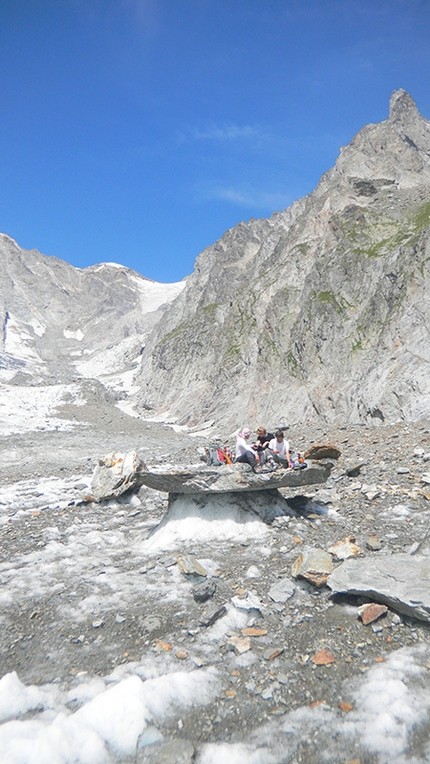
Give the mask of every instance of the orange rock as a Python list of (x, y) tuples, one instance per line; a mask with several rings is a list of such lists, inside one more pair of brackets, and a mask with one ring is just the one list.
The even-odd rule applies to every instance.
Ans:
[(349, 711), (353, 710), (353, 704), (352, 706), (349, 702), (343, 701), (342, 701), (338, 703), (338, 705), (339, 709), (343, 712), (346, 713), (351, 712)]
[(169, 643), (159, 640), (158, 639), (155, 643), (157, 651), (162, 652), (166, 652), (171, 651), (172, 647)]
[(293, 538), (294, 543), (297, 544), (303, 544), (303, 540), (299, 537), (295, 536)]
[(358, 608), (358, 613), (364, 625), (368, 625), (387, 613), (389, 607), (375, 603), (368, 603)]
[(337, 459), (341, 456), (341, 452), (339, 448), (331, 444), (327, 443), (328, 444), (315, 444), (312, 446), (305, 452), (304, 457), (306, 459), (313, 459), (315, 460), (329, 458), (333, 459)]
[(227, 690), (225, 694), (226, 694), (226, 697), (231, 698), (233, 698), (237, 696), (237, 692), (234, 690)]
[(267, 629), (261, 629), (254, 627), (250, 627), (241, 629), (242, 636), (255, 637), (262, 636), (267, 634)]
[(384, 658), (380, 656), (375, 659), (376, 662), (380, 663), (385, 662), (385, 659)]
[(251, 649), (251, 643), (249, 637), (239, 637), (233, 635), (227, 640), (228, 644), (232, 645), (237, 653), (241, 654)]
[(308, 704), (310, 708), (316, 707), (327, 704), (326, 700), (322, 700), (320, 701), (314, 701)]
[(188, 656), (188, 653), (185, 651), (177, 651), (175, 654), (177, 659), (181, 660), (185, 660)]
[(335, 663), (335, 658), (331, 652), (325, 649), (321, 649), (314, 654), (311, 659), (314, 664), (319, 665), (327, 665)]

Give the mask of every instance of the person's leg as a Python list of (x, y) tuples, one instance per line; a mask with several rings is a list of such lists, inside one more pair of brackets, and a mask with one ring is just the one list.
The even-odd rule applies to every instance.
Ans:
[(242, 463), (246, 463), (250, 464), (250, 466), (254, 468), (256, 463), (256, 458), (252, 452), (248, 451), (245, 452), (245, 453), (240, 456), (236, 458), (236, 462)]

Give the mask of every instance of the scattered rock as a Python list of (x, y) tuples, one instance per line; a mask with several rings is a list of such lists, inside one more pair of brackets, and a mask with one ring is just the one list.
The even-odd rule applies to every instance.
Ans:
[(311, 659), (315, 665), (327, 665), (335, 663), (335, 658), (333, 654), (329, 651), (325, 649), (321, 649), (314, 654)]
[(250, 637), (241, 637), (234, 635), (227, 639), (227, 644), (232, 646), (236, 652), (236, 653), (241, 654), (251, 649), (251, 642)]
[(263, 629), (254, 627), (248, 627), (241, 629), (242, 636), (256, 637), (263, 636), (267, 634), (267, 629)]
[(330, 553), (336, 560), (343, 560), (359, 555), (363, 554), (361, 549), (355, 544), (355, 539), (353, 536), (349, 536), (339, 541), (328, 549)]
[(288, 578), (283, 578), (272, 585), (268, 592), (269, 596), (274, 602), (278, 602), (283, 603), (292, 597), (295, 591), (295, 586), (293, 582)]
[(231, 599), (232, 604), (237, 608), (246, 610), (250, 610), (255, 609), (261, 611), (265, 606), (256, 595), (251, 592), (247, 592), (244, 598), (236, 596)]
[(373, 501), (381, 495), (381, 491), (378, 489), (376, 485), (369, 485), (363, 484), (361, 488), (361, 492), (369, 501)]
[(193, 586), (192, 591), (192, 595), (195, 601), (202, 603), (214, 596), (216, 589), (216, 583), (212, 578), (211, 580), (207, 580)]
[(218, 605), (214, 603), (208, 607), (205, 614), (201, 617), (199, 621), (200, 625), (207, 627), (212, 625), (227, 612), (225, 605)]
[(340, 701), (338, 704), (339, 709), (343, 712), (346, 713), (351, 712), (349, 711), (353, 710), (353, 705), (348, 702), (344, 701)]
[(364, 625), (369, 624), (377, 620), (382, 616), (386, 614), (388, 610), (387, 606), (376, 603), (368, 603), (359, 607), (357, 611)]
[(383, 548), (382, 547), (382, 540), (377, 536), (369, 536), (366, 541), (366, 547), (371, 551), (378, 551)]
[(276, 648), (270, 647), (264, 651), (263, 655), (266, 660), (271, 661), (278, 657), (284, 652), (284, 647), (280, 647)]
[(187, 575), (194, 575), (206, 577), (207, 576), (207, 572), (195, 558), (190, 555), (186, 554), (177, 557), (177, 562), (181, 572)]
[(325, 550), (315, 548), (308, 548), (299, 554), (292, 567), (291, 572), (294, 578), (302, 578), (310, 582), (318, 588), (324, 586), (327, 582), (329, 574), (333, 571), (333, 565), (331, 557)]
[(366, 465), (366, 462), (363, 461), (345, 470), (345, 475), (348, 477), (353, 478), (358, 477), (361, 471), (362, 467)]

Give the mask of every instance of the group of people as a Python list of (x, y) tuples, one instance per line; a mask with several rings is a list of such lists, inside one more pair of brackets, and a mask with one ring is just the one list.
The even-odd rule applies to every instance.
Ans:
[(249, 439), (252, 432), (246, 427), (238, 433), (236, 443), (236, 462), (249, 463), (256, 473), (265, 468), (271, 470), (275, 470), (279, 464), (285, 467), (292, 467), (289, 444), (285, 439), (283, 431), (279, 429), (273, 434), (268, 432), (265, 427), (262, 426), (257, 429), (257, 437), (255, 443), (249, 444)]

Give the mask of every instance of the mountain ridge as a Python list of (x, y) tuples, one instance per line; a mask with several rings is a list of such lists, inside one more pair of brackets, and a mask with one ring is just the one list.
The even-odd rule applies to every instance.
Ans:
[[(201, 254), (182, 294), (170, 308), (165, 321), (157, 326), (146, 347), (140, 375), (141, 390), (138, 396), (145, 408), (165, 406), (166, 415), (178, 416), (189, 425), (213, 417), (232, 424), (234, 420), (297, 421), (304, 417), (345, 418), (349, 421), (414, 418), (429, 412), (428, 351), (412, 366), (405, 350), (400, 360), (398, 345), (405, 349), (404, 338), (390, 337), (399, 314), (395, 301), (412, 299), (417, 289), (428, 307), (427, 227), (430, 174), (430, 125), (417, 111), (411, 96), (401, 89), (391, 96), (389, 118), (381, 123), (364, 127), (342, 151), (334, 167), (323, 175), (314, 192), (273, 217), (237, 225)], [(415, 311), (407, 343), (424, 348), (429, 332)], [(397, 363), (377, 360), (381, 352), (395, 354)], [(411, 399), (418, 384), (420, 404)], [(406, 250), (410, 275), (403, 260)], [(388, 383), (394, 375), (399, 385)], [(412, 272), (419, 281), (410, 281)]]
[(328, 422), (369, 422), (413, 420), (430, 415), (429, 271), (430, 249), (430, 124), (419, 112), (411, 96), (404, 89), (392, 93), (388, 119), (363, 127), (341, 151), (335, 165), (324, 174), (313, 192), (272, 217), (239, 223), (198, 255), (193, 273), (177, 285), (159, 285), (117, 264), (100, 264), (83, 270), (19, 247), (7, 236), (0, 237), (3, 279), (0, 291), (0, 307), (4, 314), (0, 361), (4, 382), (12, 379), (18, 368), (38, 385), (47, 379), (96, 379), (119, 397), (127, 396), (139, 416), (162, 418), (193, 427), (212, 419), (227, 430), (246, 420), (251, 426), (263, 421), (285, 424), (320, 418)]

